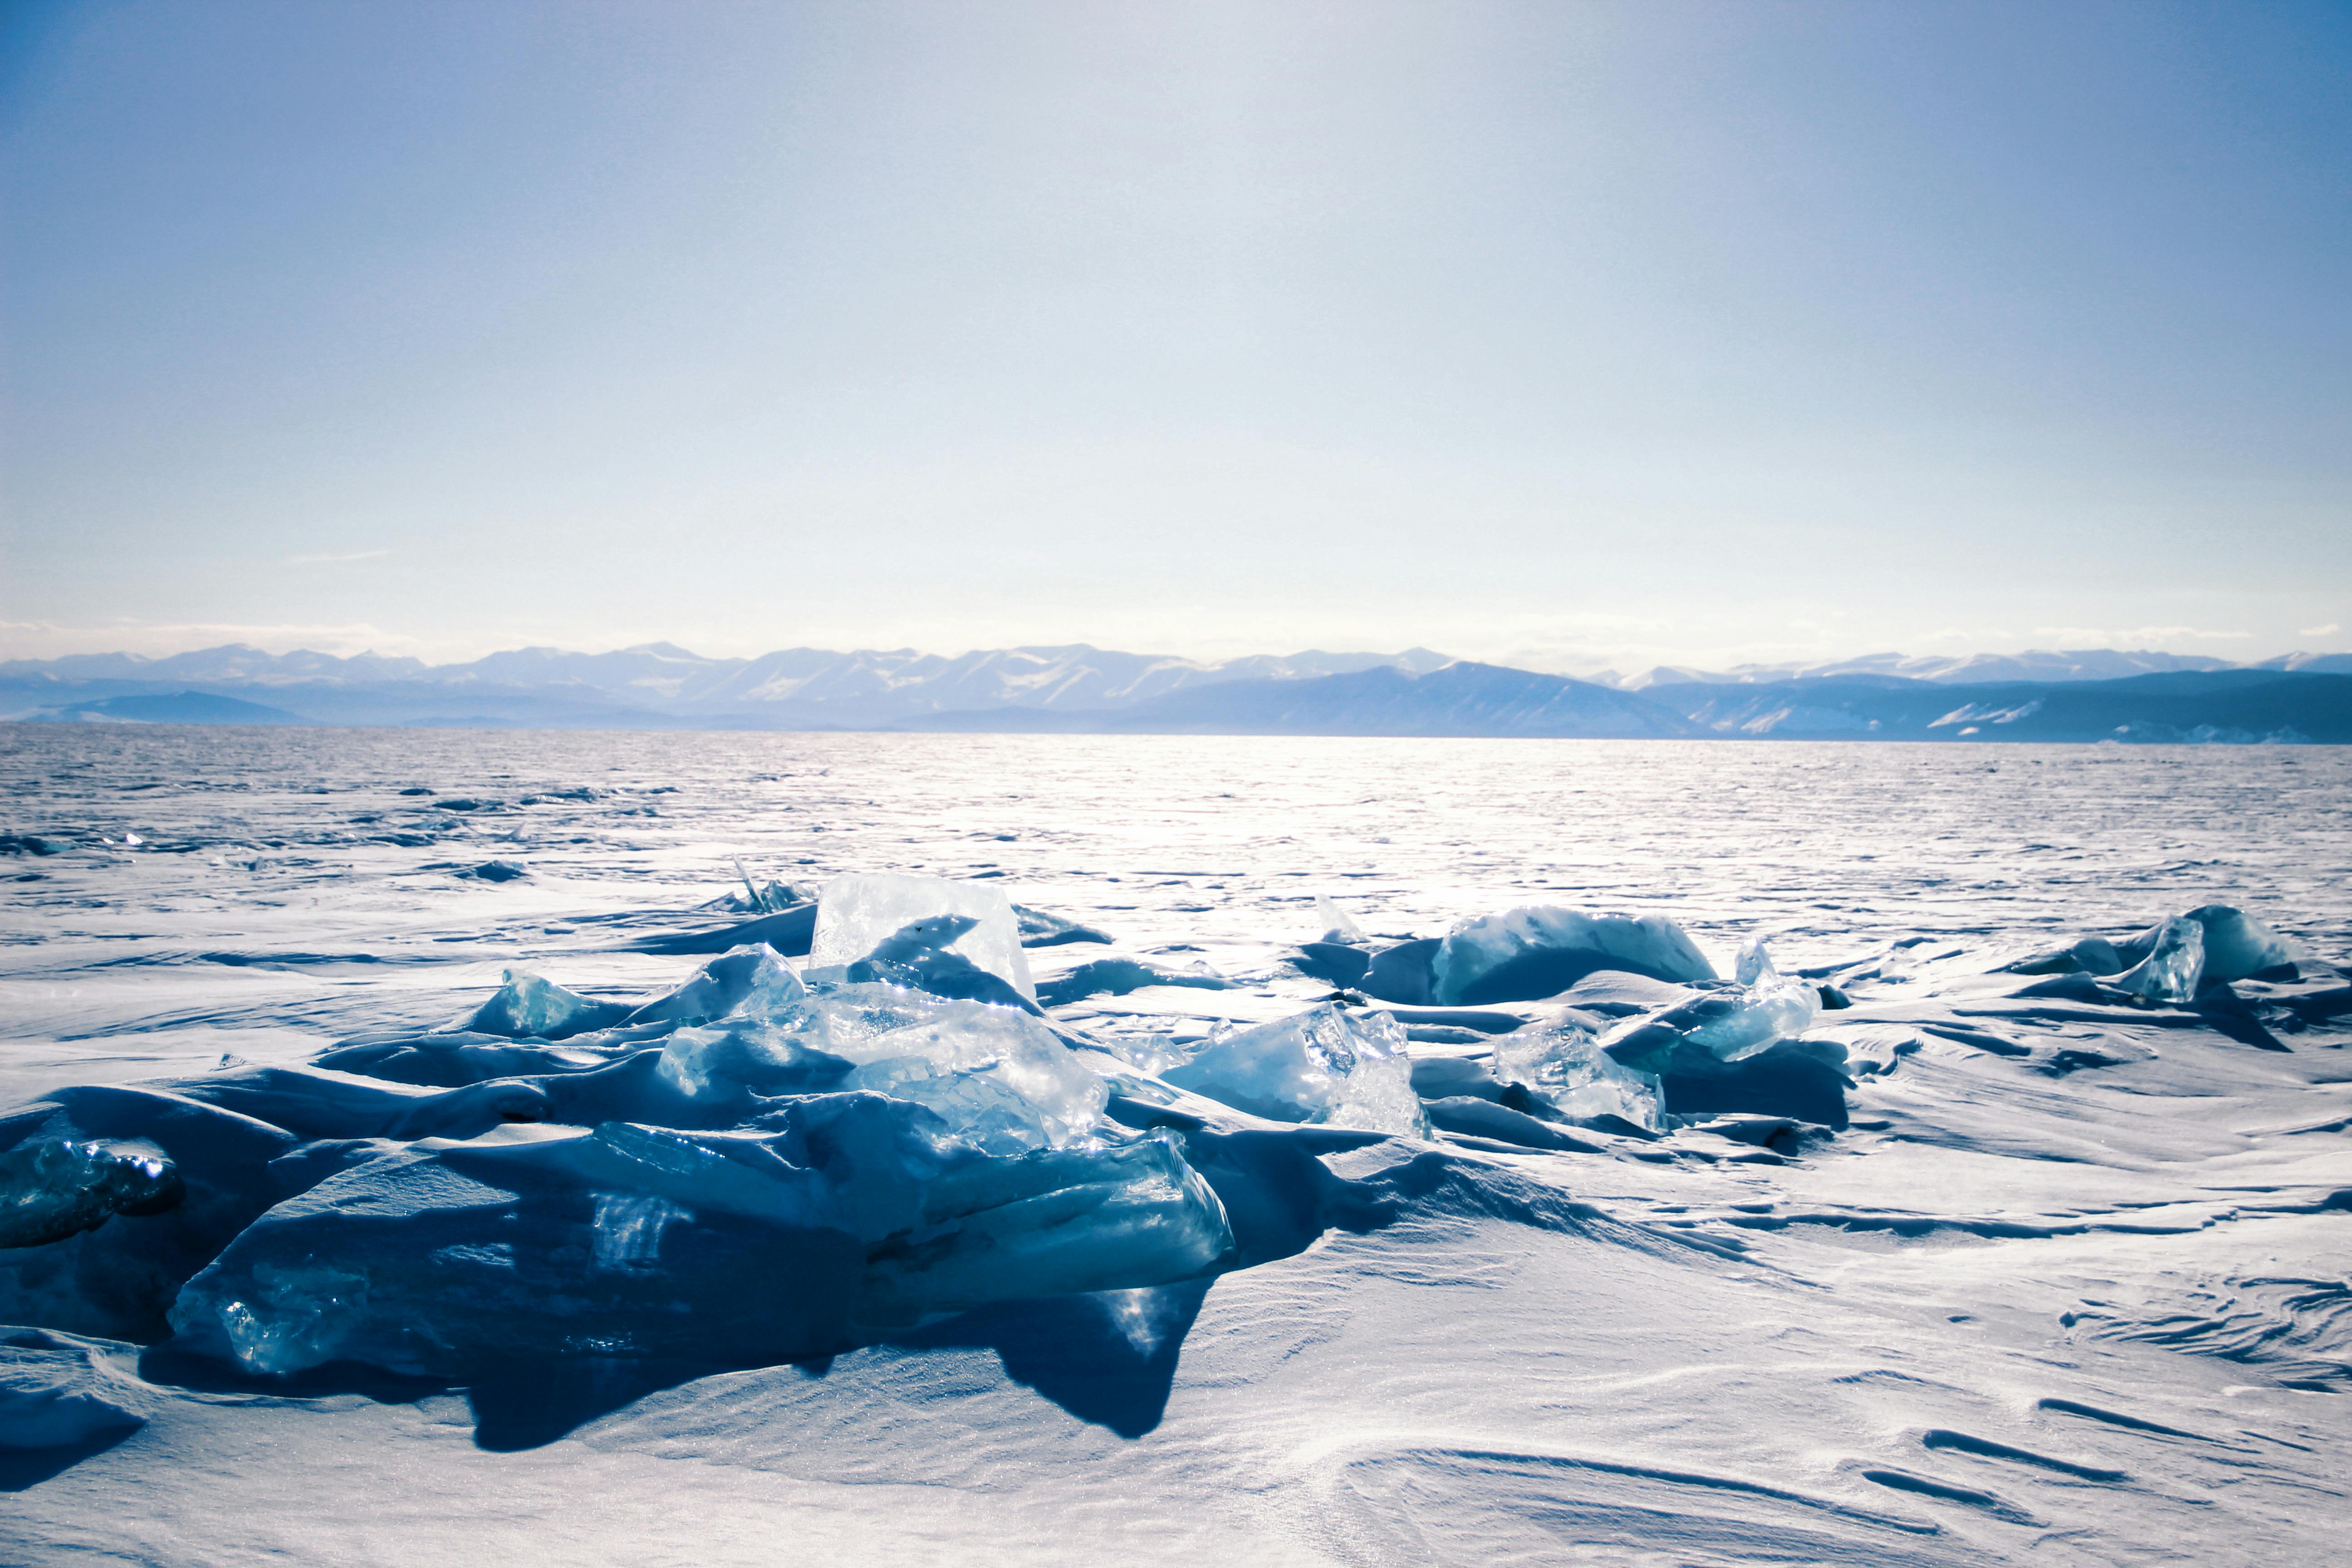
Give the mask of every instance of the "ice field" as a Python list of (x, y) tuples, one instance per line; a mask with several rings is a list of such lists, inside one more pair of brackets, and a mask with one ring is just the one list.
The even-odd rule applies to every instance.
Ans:
[(2341, 749), (349, 731), (0, 725), (0, 1559), (37, 1563), (797, 1562), (1690, 1563), (2305, 1563), (2343, 1552), (2351, 1381), (2352, 753)]

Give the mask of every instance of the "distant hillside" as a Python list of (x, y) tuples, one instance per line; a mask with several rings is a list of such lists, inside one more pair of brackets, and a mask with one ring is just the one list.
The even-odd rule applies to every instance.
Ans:
[(1174, 691), (1234, 680), (1300, 679), (1390, 666), (1423, 672), (1450, 663), (1446, 656), (1418, 647), (1398, 654), (1307, 652), (1208, 662), (1071, 646), (979, 651), (950, 658), (908, 650), (834, 652), (800, 647), (749, 658), (707, 658), (669, 644), (651, 644), (602, 655), (532, 647), (446, 667), (363, 654), (348, 659), (306, 652), (278, 656), (234, 646), (151, 660), (120, 654), (0, 663), (0, 717), (31, 717), (72, 704), (197, 690), (227, 697), (266, 696), (269, 703), (320, 722), (396, 726), (491, 722), (547, 727), (877, 728), (921, 714), (1008, 707), (1067, 712), (1125, 707)]
[[(1664, 666), (1613, 682), (1626, 689), (1645, 690), (1653, 687), (1681, 684), (1748, 685), (1841, 677), (1882, 676), (1948, 684), (1976, 685), (2016, 681), (2047, 682), (2118, 679), (2142, 674), (2217, 670), (2237, 667), (2214, 657), (2142, 651), (2095, 650), (2032, 650), (2020, 654), (1926, 657), (1887, 653), (1836, 660), (1744, 665), (1720, 671)], [(2340, 673), (2352, 672), (2352, 655), (2296, 655), (2284, 657)]]
[(1700, 728), (1657, 703), (1590, 682), (1463, 661), (1422, 675), (1391, 667), (1317, 679), (1233, 681), (1171, 694), (1110, 713), (1042, 715), (1007, 708), (904, 721), (898, 728), (979, 731), (1088, 730), (1095, 732), (1493, 737), (1669, 737), (1702, 734)]
[[(2352, 742), (2352, 655), (2295, 655), (2242, 668), (2174, 668), (2110, 679), (2054, 679), (2064, 671), (2164, 661), (2201, 668), (2213, 660), (2107, 650), (1949, 661), (1877, 656), (1771, 679), (1765, 666), (1704, 679), (1700, 671), (1657, 671), (1620, 686), (1446, 658), (1425, 648), (1392, 655), (1309, 652), (1209, 663), (1069, 646), (979, 651), (950, 658), (911, 652), (784, 650), (750, 659), (709, 659), (665, 643), (603, 655), (526, 647), (457, 665), (227, 647), (152, 660), (113, 655), (0, 665), (0, 719), (163, 723), (782, 731), (907, 729), (981, 731), (2091, 742)], [(1959, 679), (1969, 669), (2032, 670), (1990, 680)]]
[(123, 696), (67, 705), (40, 716), (61, 721), (155, 723), (206, 725), (308, 725), (313, 721), (282, 709), (241, 700), (192, 691), (168, 695)]
[(1648, 689), (1643, 694), (1712, 733), (1754, 738), (2169, 742), (2293, 741), (2352, 743), (2352, 676), (2242, 669), (2145, 675), (2122, 679), (2063, 683), (2027, 682), (1954, 686), (1885, 677), (1813, 679), (1759, 684), (1675, 683)]

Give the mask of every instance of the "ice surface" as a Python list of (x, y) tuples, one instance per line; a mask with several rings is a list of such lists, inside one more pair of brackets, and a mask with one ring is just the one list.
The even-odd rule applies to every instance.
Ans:
[(1577, 911), (1548, 906), (1528, 906), (1461, 921), (1445, 936), (1432, 963), (1432, 999), (1437, 1005), (1459, 1005), (1538, 998), (1557, 994), (1595, 970), (1621, 970), (1660, 980), (1685, 982), (1715, 978), (1712, 967), (1677, 924), (1659, 917), (1595, 919)]
[(856, 874), (839, 877), (825, 885), (819, 901), (809, 962), (812, 970), (843, 969), (865, 960), (882, 969), (939, 967), (940, 959), (960, 960), (1002, 982), (1031, 1004), (1036, 996), (1013, 906), (1001, 890), (973, 883), (902, 875)]
[(2185, 916), (2168, 919), (2152, 932), (2147, 956), (2133, 968), (2116, 978), (2114, 984), (2121, 990), (2154, 1002), (2185, 1003), (2195, 998), (2203, 973), (2205, 960), (2205, 928), (2199, 921)]
[(121, 1380), (108, 1376), (99, 1363), (103, 1345), (70, 1335), (34, 1329), (0, 1330), (0, 1449), (36, 1450), (103, 1442), (142, 1426), (147, 1418), (134, 1407)]
[(1223, 1205), (1206, 1181), (1187, 1163), (1173, 1137), (1164, 1132), (1094, 1150), (1042, 1152), (1016, 1160), (967, 1163), (926, 1187), (919, 1226), (870, 1253), (857, 1315), (866, 1323), (907, 1322), (999, 1300), (1149, 1287), (1196, 1277), (1230, 1257), (1234, 1242)]
[(1575, 1119), (1612, 1116), (1653, 1131), (1662, 1126), (1659, 1086), (1654, 1075), (1625, 1067), (1601, 1051), (1594, 1032), (1576, 1023), (1534, 1026), (1494, 1039), (1492, 1076), (1502, 1082), (1521, 1084), (1563, 1115)]
[[(1412, 743), (353, 731), (290, 735), (20, 725), (0, 749), (12, 828), (86, 846), (131, 822), (152, 848), (16, 860), (0, 965), (0, 1140), (149, 1138), (188, 1184), (181, 1205), (0, 1254), (0, 1319), (124, 1340), (10, 1391), (81, 1388), (149, 1425), (93, 1425), (72, 1449), (0, 1455), (10, 1561), (240, 1562), (340, 1543), (372, 1558), (761, 1562), (787, 1518), (795, 1551), (852, 1562), (962, 1553), (1036, 1563), (1629, 1560), (1982, 1564), (2333, 1561), (2351, 1464), (2352, 1314), (2343, 1305), (2347, 1006), (2334, 959), (2352, 916), (2341, 813), (2352, 749), (2183, 752)], [(689, 1031), (765, 1037), (772, 1020), (656, 1020), (551, 1045), (431, 1029), (460, 986), (519, 962), (593, 997), (658, 994), (699, 964), (630, 950), (730, 875), (714, 844), (793, 876), (998, 863), (1036, 895), (1168, 963), (1203, 958), (1246, 987), (1081, 1002), (1063, 1026), (1178, 1043), (1307, 1007), (1333, 988), (1283, 967), (1318, 886), (1405, 931), (1545, 898), (1671, 916), (1723, 963), (1759, 928), (1783, 968), (1822, 967), (1856, 1006), (1732, 1064), (1675, 1035), (1655, 1142), (1525, 1123), (1476, 1071), (1433, 1070), (1455, 1094), (1432, 1142), (1258, 1122), (1129, 1069), (1113, 1112), (1174, 1128), (1175, 1152), (1218, 1194), (1244, 1268), (1136, 1289), (991, 1300), (939, 1322), (957, 1249), (1055, 1287), (966, 1219), (910, 1309), (875, 1283), (922, 1225), (887, 1171), (906, 1157), (988, 1161), (914, 1104), (842, 1091), (843, 1058), (708, 1064), (744, 1092), (695, 1100), (656, 1069)], [(467, 1361), (457, 1396), (331, 1364), (283, 1385), (199, 1359), (163, 1317), (182, 1284), (288, 1215), (326, 1180), (362, 1198), (318, 1262), (383, 1280), (362, 1343), (409, 1305)], [(2105, 981), (2036, 997), (1989, 972), (2017, 954), (2217, 903), (2258, 918), (2313, 953), (2182, 1006), (2125, 1006)], [(489, 1152), (609, 1137), (609, 1151), (477, 1212), (554, 1216), (546, 1249), (430, 1215), (423, 1198), (486, 1186), (450, 1141), (287, 1131), (394, 1124), (394, 1111)], [(737, 1157), (820, 1102), (899, 1108), (803, 1129), (810, 1167), (862, 1173), (811, 1199), (856, 1204), (836, 1271), (778, 1180)], [(541, 1121), (506, 1122), (498, 1097), (339, 1101), (320, 1081), (209, 1071), (222, 1055), (288, 1062), (342, 1036), (325, 1066), (540, 1100)], [(602, 797), (503, 814), (497, 842), (392, 814), (418, 778), (471, 795), (594, 779)], [(1578, 1005), (1655, 1013), (1706, 992), (1596, 975)], [(535, 875), (496, 890), (408, 872), (499, 852)], [(760, 1363), (845, 1322), (851, 1347), (831, 1360), (693, 1376), (716, 1362)], [(398, 1184), (445, 1239), (421, 1250), (373, 1197)], [(1412, 1045), (1418, 1065), (1486, 1059), (1474, 1044)], [(1904, 942), (1909, 963), (1843, 963)]]
[(1427, 1135), (1427, 1121), (1412, 1090), (1403, 1028), (1386, 1012), (1345, 1011), (1328, 1002), (1289, 1018), (1216, 1037), (1186, 1064), (1161, 1073), (1166, 1081), (1270, 1120), (1312, 1122), (1416, 1137)]

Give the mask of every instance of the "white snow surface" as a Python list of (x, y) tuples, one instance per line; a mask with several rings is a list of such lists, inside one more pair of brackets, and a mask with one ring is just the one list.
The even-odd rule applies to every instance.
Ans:
[[(800, 888), (861, 872), (971, 881), (1114, 938), (1029, 950), (1040, 985), (1106, 955), (1180, 970), (1204, 961), (1234, 989), (1150, 985), (1048, 1008), (1050, 1025), (1130, 1108), (1159, 1092), (1213, 1133), (1234, 1233), (1296, 1242), (1177, 1284), (992, 1303), (792, 1363), (710, 1368), (578, 1356), (524, 1384), (317, 1370), (288, 1382), (37, 1322), (0, 1332), (0, 1557), (11, 1563), (867, 1562), (1338, 1563), (2277, 1563), (2340, 1556), (2352, 1471), (2352, 1056), (2341, 964), (2352, 956), (2352, 752), (2282, 750), (988, 736), (330, 731), (0, 726), (9, 843), (0, 955), (0, 1112), (68, 1085), (218, 1077), (299, 1063), (357, 1035), (446, 1030), (521, 969), (576, 994), (519, 996), (530, 1019), (614, 1016), (683, 986), (731, 942), (643, 951), (740, 923), (734, 866)], [(1558, 997), (1393, 1010), (1434, 1125), (1425, 1138), (1264, 1121), (1164, 1088), (1131, 1063), (1305, 1014), (1334, 991), (1288, 961), (1329, 929), (1327, 893), (1378, 946), (1529, 907), (1674, 921), (1721, 975), (1761, 935), (1780, 973), (1849, 999), (1754, 1060), (1843, 1063), (1843, 1127), (1777, 1112), (1685, 1113), (1658, 1138), (1521, 1114), (1491, 1044), (1514, 1035), (1590, 1073), (1585, 1035), (1622, 1034), (1710, 992), (1604, 971)], [(2189, 913), (2217, 973), (2294, 952), (2296, 978), (2268, 967), (2180, 1002), (2102, 976), (2021, 963), (2100, 936), (2144, 965)], [(691, 1220), (673, 1203), (641, 1226), (651, 1252)], [(489, 1143), (565, 1134), (544, 1124), (484, 1134)]]

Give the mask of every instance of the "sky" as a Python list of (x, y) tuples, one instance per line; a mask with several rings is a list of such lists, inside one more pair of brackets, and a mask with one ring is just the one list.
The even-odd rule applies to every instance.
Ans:
[(65, 5), (0, 0), (0, 657), (249, 644), (456, 658), (530, 643), (597, 650), (664, 638), (714, 656), (787, 647), (964, 648), (1068, 642), (1186, 655), (1420, 646), (1543, 668), (2115, 646), (2245, 658), (2352, 646), (2352, 5), (2016, 0), (1020, 4), (154, 0)]

